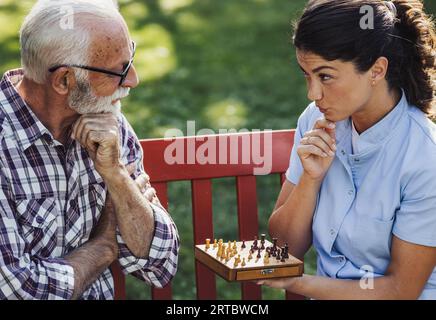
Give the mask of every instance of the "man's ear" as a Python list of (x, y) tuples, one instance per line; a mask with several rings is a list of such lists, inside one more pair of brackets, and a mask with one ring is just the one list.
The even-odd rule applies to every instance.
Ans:
[(385, 79), (388, 69), (389, 64), (389, 60), (385, 57), (379, 57), (374, 64), (371, 69), (372, 80), (378, 82), (384, 79)]
[(74, 73), (72, 72), (70, 68), (66, 67), (61, 67), (52, 73), (50, 80), (52, 88), (59, 94), (62, 95), (66, 95), (70, 92), (71, 88), (74, 88), (76, 84), (76, 81)]

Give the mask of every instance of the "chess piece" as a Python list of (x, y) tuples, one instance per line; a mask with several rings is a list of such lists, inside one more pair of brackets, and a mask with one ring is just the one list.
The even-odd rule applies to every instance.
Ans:
[(289, 252), (288, 254), (289, 250), (288, 243), (285, 243), (284, 250), (284, 258), (287, 259), (289, 258)]
[(210, 238), (206, 239), (206, 243), (205, 248), (207, 251), (210, 247), (210, 239), (208, 239)]
[(237, 257), (236, 256), (234, 263), (234, 267), (236, 268), (238, 266), (239, 262)]
[(261, 250), (259, 247), (258, 250), (257, 258), (261, 258)]
[(277, 249), (276, 253), (276, 257), (277, 261), (280, 261), (281, 257), (281, 253), (280, 249)]
[(273, 238), (273, 247), (272, 249), (274, 253), (276, 252), (277, 248), (277, 244), (278, 238)]
[(253, 248), (254, 250), (258, 250), (258, 243), (257, 236), (254, 237)]
[(221, 258), (224, 259), (225, 259), (226, 255), (226, 247), (224, 244), (222, 247)]
[(214, 239), (213, 248), (213, 249), (217, 248), (217, 239)]
[(226, 257), (225, 261), (228, 262), (230, 260), (229, 251), (227, 251)]
[(234, 239), (233, 244), (233, 250), (237, 250), (236, 242)]
[(261, 248), (262, 250), (265, 249), (265, 240), (266, 236), (265, 234), (261, 234)]
[(220, 258), (222, 253), (222, 245), (220, 242), (218, 245), (217, 256), (217, 258)]
[(242, 241), (241, 249), (247, 248), (246, 247), (245, 240)]
[(245, 258), (243, 258), (242, 261), (241, 265), (242, 267), (246, 265)]
[(248, 261), (250, 261), (252, 258), (252, 250), (250, 250), (248, 257)]
[(269, 254), (266, 252), (264, 256), (264, 264), (269, 264)]

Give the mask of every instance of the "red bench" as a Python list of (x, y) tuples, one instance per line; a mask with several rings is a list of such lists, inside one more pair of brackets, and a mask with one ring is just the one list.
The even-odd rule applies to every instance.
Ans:
[[(157, 193), (163, 206), (168, 207), (167, 185), (171, 182), (185, 180), (191, 180), (194, 240), (195, 244), (203, 244), (205, 238), (210, 238), (214, 233), (212, 215), (212, 201), (211, 178), (236, 177), (238, 215), (238, 231), (240, 239), (250, 239), (258, 233), (258, 216), (256, 198), (256, 177), (253, 173), (253, 169), (259, 166), (254, 163), (253, 159), (246, 160), (241, 164), (242, 148), (247, 141), (253, 141), (260, 142), (260, 150), (265, 150), (264, 147), (271, 147), (272, 157), (271, 174), (278, 174), (277, 183), (284, 183), (284, 173), (287, 169), (294, 136), (294, 130), (285, 130), (281, 131), (273, 131), (190, 137), (182, 137), (167, 141), (163, 139), (140, 140), (144, 151), (144, 168), (151, 178), (151, 182)], [(164, 158), (165, 151), (175, 140), (183, 146), (185, 160), (190, 157), (192, 163), (192, 153), (188, 156), (189, 150), (196, 150), (206, 142), (219, 144), (224, 142), (227, 147), (216, 148), (216, 159), (227, 159), (227, 164), (185, 164), (167, 164)], [(196, 286), (198, 299), (216, 299), (216, 284), (215, 275), (208, 269), (196, 261)], [(115, 264), (111, 266), (115, 281), (115, 299), (125, 299), (125, 279), (118, 266)], [(261, 288), (252, 283), (245, 283), (240, 285), (242, 290), (242, 299), (261, 299)], [(152, 299), (172, 299), (171, 284), (162, 289), (152, 288)], [(238, 152), (239, 158), (238, 164), (229, 161), (231, 153)], [(287, 293), (286, 299), (301, 299), (302, 297)], [(194, 259), (194, 249), (192, 249), (192, 259)], [(247, 154), (247, 147), (243, 150)]]

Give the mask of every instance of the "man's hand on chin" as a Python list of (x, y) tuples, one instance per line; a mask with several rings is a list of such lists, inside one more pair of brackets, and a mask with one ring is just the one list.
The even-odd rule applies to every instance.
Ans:
[(72, 138), (78, 141), (88, 152), (94, 163), (94, 167), (104, 179), (110, 177), (124, 168), (120, 161), (119, 131), (118, 126), (118, 121), (115, 115), (111, 113), (104, 113), (102, 114), (86, 114), (81, 116), (75, 123), (72, 130)]

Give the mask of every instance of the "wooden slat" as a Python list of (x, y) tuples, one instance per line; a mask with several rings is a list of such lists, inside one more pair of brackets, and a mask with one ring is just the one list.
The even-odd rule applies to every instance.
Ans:
[[(243, 133), (222, 135), (208, 136), (181, 137), (169, 140), (159, 139), (141, 140), (141, 144), (144, 150), (144, 165), (151, 178), (151, 183), (184, 180), (209, 179), (224, 177), (233, 177), (243, 175), (253, 175), (253, 168), (263, 167), (255, 162), (256, 159), (251, 159), (246, 163), (242, 163), (243, 155), (249, 154), (250, 147), (243, 143), (251, 141), (246, 139), (248, 134), (252, 142), (256, 138), (260, 143), (260, 151), (268, 150), (266, 146), (272, 149), (272, 159), (271, 173), (280, 173), (285, 172), (289, 164), (289, 159), (294, 137), (295, 130), (284, 130), (282, 131)], [(199, 164), (195, 155), (197, 148), (208, 142), (214, 144), (216, 148), (215, 164), (211, 163)], [(180, 147), (182, 163), (170, 163), (171, 158), (168, 151), (175, 143), (179, 143)], [(238, 154), (238, 163), (233, 165), (231, 161), (231, 155)], [(220, 163), (220, 152), (223, 153), (223, 150), (227, 151)], [(227, 148), (218, 148), (224, 144)], [(235, 141), (238, 143), (231, 143)]]
[[(213, 238), (213, 227), (212, 204), (212, 189), (210, 180), (192, 180), (192, 204), (193, 216), (194, 238), (194, 244), (200, 244), (204, 243), (206, 238)], [(195, 262), (196, 272), (197, 299), (202, 300), (216, 300), (216, 283), (215, 274), (209, 269), (198, 261)], [(191, 255), (194, 256), (194, 251)]]
[(126, 298), (126, 293), (125, 276), (122, 272), (118, 261), (116, 261), (112, 263), (110, 267), (114, 281), (114, 299), (117, 300), (125, 300)]
[[(172, 299), (172, 292), (171, 283), (169, 284), (163, 288), (152, 288), (151, 291), (152, 299), (155, 300), (168, 300)], [(157, 195), (163, 207), (168, 210), (168, 200), (167, 187), (167, 183), (153, 183), (153, 186), (156, 190)]]
[[(237, 197), (238, 215), (238, 227), (240, 240), (252, 240), (254, 236), (258, 236), (258, 218), (257, 201), (256, 180), (256, 176), (242, 176), (236, 178)], [(242, 295), (242, 299), (247, 300), (260, 300), (262, 296), (261, 291), (261, 287), (249, 282), (241, 284)]]

